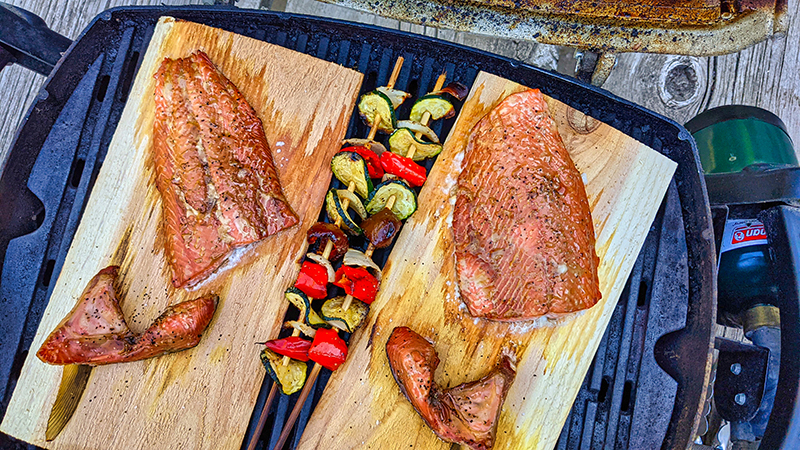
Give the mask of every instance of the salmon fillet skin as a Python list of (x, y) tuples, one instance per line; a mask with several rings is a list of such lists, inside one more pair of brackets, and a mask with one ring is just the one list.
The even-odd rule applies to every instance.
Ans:
[(592, 307), (601, 298), (597, 270), (599, 259), (596, 254), (593, 225), (583, 180), (563, 144), (541, 93), (536, 89), (508, 96), (477, 123), (470, 134), (457, 184), (453, 223), (457, 280), (462, 298), (472, 316), (501, 321), (523, 321), (545, 316), (554, 317)]
[(445, 441), (464, 445), (473, 450), (487, 450), (493, 447), (498, 421), (505, 398), (516, 375), (515, 363), (504, 353), (495, 367), (481, 379), (444, 389), (435, 382), (434, 374), (440, 362), (433, 345), (408, 327), (398, 327), (393, 329), (386, 345), (386, 352), (392, 374), (401, 391), (424, 421), (438, 437)]
[(37, 357), (45, 363), (57, 365), (75, 364), (98, 365), (136, 361), (194, 347), (200, 342), (203, 333), (213, 318), (217, 303), (216, 296), (204, 296), (197, 299), (185, 301), (169, 307), (140, 335), (135, 334), (129, 329), (120, 307), (114, 285), (119, 267), (109, 266), (98, 273), (90, 281), (73, 309), (48, 337), (37, 352)]
[(198, 51), (185, 58), (175, 59), (165, 58), (155, 75), (155, 113), (153, 143), (157, 187), (161, 195), (167, 258), (172, 271), (172, 282), (175, 287), (191, 286), (206, 278), (224, 262), (233, 249), (258, 241), (296, 224), (299, 220), (284, 196), (261, 121), (241, 93), (214, 65), (205, 53)]

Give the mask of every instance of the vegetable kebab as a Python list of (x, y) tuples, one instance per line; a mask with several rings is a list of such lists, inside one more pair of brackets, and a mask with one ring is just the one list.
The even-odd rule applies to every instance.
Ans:
[[(360, 234), (361, 230), (352, 220), (347, 212), (351, 205), (361, 217), (367, 216), (362, 203), (353, 193), (357, 192), (365, 199), (373, 188), (370, 174), (377, 178), (384, 175), (376, 155), (371, 161), (372, 173), (366, 170), (366, 158), (375, 153), (369, 150), (372, 145), (383, 147), (374, 140), (378, 125), (374, 120), (367, 139), (351, 139), (350, 142), (366, 150), (361, 152), (366, 156), (351, 156), (343, 152), (336, 154), (331, 163), (333, 173), (343, 183), (349, 185), (347, 190), (331, 190), (326, 197), (326, 211), (334, 224), (322, 222), (313, 225), (307, 232), (308, 247), (318, 250), (305, 255), (311, 261), (304, 261), (294, 286), (286, 291), (285, 297), (300, 310), (299, 320), (286, 323), (294, 329), (289, 341), (278, 339), (265, 343), (266, 348), (261, 353), (262, 362), (274, 382), (261, 412), (260, 419), (248, 445), (248, 450), (255, 448), (264, 426), (270, 407), (279, 386), (285, 395), (289, 395), (306, 386), (307, 361), (311, 359), (316, 363), (309, 378), (310, 382), (301, 394), (299, 404), (303, 403), (322, 366), (334, 371), (346, 359), (347, 346), (336, 332), (322, 328), (329, 325), (351, 332), (366, 317), (368, 306), (343, 309), (335, 306), (344, 304), (345, 300), (328, 302), (322, 307), (323, 319), (311, 307), (311, 299), (327, 297), (327, 283), (336, 283), (338, 277), (329, 262), (350, 255), (343, 262), (344, 267), (355, 258), (359, 259), (349, 248), (349, 241), (342, 229), (354, 234)], [(387, 86), (379, 89), (403, 100), (409, 95), (393, 89), (404, 60), (401, 56), (396, 63)], [(359, 282), (359, 295), (371, 303), (377, 291), (378, 283), (376, 279), (373, 292), (362, 294), (364, 281)], [(340, 268), (343, 284), (350, 286), (348, 297), (355, 292), (355, 282), (352, 270), (349, 274), (353, 282), (344, 283), (347, 274)], [(302, 346), (307, 352), (281, 351), (285, 345)], [(297, 407), (287, 423), (294, 423), (299, 412)], [(353, 164), (344, 164), (343, 155), (353, 160)], [(299, 337), (301, 333), (312, 338), (311, 342)], [(359, 105), (363, 115), (368, 107)], [(373, 263), (378, 275), (381, 270)], [(360, 173), (352, 168), (363, 169)], [(299, 345), (298, 338), (305, 342)]]
[[(365, 210), (372, 217), (364, 218), (359, 228), (347, 214), (349, 205), (353, 201), (356, 214), (361, 210), (357, 204), (360, 200), (341, 191), (330, 191), (326, 201), (326, 208), (333, 221), (344, 224), (343, 228), (352, 234), (366, 234), (370, 244), (364, 253), (351, 249), (346, 253), (342, 267), (336, 273), (337, 280), (334, 284), (343, 288), (347, 294), (340, 306), (340, 297), (327, 301), (323, 308), (323, 318), (327, 318), (324, 307), (329, 304), (340, 314), (346, 314), (355, 307), (357, 311), (364, 302), (371, 303), (378, 288), (365, 291), (357, 288), (359, 280), (369, 279), (373, 283), (366, 268), (374, 264), (370, 258), (375, 249), (388, 246), (399, 229), (400, 221), (411, 215), (417, 208), (416, 195), (409, 185), (420, 186), (426, 181), (425, 169), (413, 160), (437, 155), (442, 149), (434, 132), (426, 125), (431, 118), (451, 117), (455, 114), (454, 107), (445, 99), (430, 101), (434, 96), (446, 92), (460, 100), (466, 95), (466, 88), (457, 83), (442, 90), (446, 74), (441, 74), (432, 93), (422, 98), (412, 107), (412, 115), (417, 114), (421, 122), (395, 121), (394, 111), (400, 102), (392, 101), (393, 97), (385, 93), (395, 94), (390, 85), (385, 89), (380, 88), (363, 96), (359, 103), (359, 110), (363, 119), (372, 127), (365, 146), (356, 150), (343, 149), (332, 162), (333, 174), (343, 183), (347, 183), (350, 191), (358, 192), (356, 185), (368, 186), (369, 194)], [(320, 363), (315, 365), (282, 431), (275, 448), (280, 449), (286, 440), (320, 371)], [(383, 151), (379, 156), (370, 148), (377, 129), (390, 133), (390, 152)], [(380, 168), (385, 172), (381, 183), (369, 192), (371, 180), (368, 161), (380, 160)], [(345, 331), (352, 332), (366, 318), (366, 311), (356, 323), (349, 324)], [(357, 256), (362, 266), (348, 264), (347, 254)], [(361, 273), (358, 277), (347, 278), (347, 266)], [(385, 122), (382, 118), (382, 112), (392, 114), (391, 120)], [(426, 142), (421, 138), (432, 135), (436, 142)], [(425, 151), (417, 155), (417, 141)], [(373, 167), (372, 174), (379, 174), (377, 167)], [(443, 102), (449, 103), (449, 108), (441, 107)], [(369, 296), (369, 299), (359, 298), (359, 294)], [(409, 134), (412, 140), (405, 139)]]
[[(426, 178), (426, 169), (415, 162), (437, 155), (443, 149), (438, 137), (427, 125), (428, 121), (455, 116), (455, 109), (446, 96), (461, 100), (466, 94), (466, 88), (456, 82), (442, 90), (446, 74), (440, 75), (433, 92), (420, 98), (413, 106), (410, 115), (411, 120), (397, 121), (396, 110), (409, 95), (393, 88), (403, 62), (402, 56), (397, 62), (387, 85), (361, 96), (358, 106), (361, 117), (371, 127), (367, 139), (348, 139), (344, 141), (345, 147), (332, 158), (331, 167), (334, 174), (348, 189), (331, 189), (326, 196), (326, 212), (335, 225), (328, 223), (317, 223), (308, 232), (308, 244), (312, 250), (303, 264), (295, 286), (286, 291), (286, 298), (301, 310), (299, 320), (286, 323), (294, 328), (292, 337), (270, 341), (262, 353), (262, 359), (271, 377), (275, 380), (249, 448), (253, 448), (265, 421), (268, 409), (278, 386), (287, 395), (303, 389), (283, 429), (276, 448), (282, 447), (322, 367), (335, 370), (346, 360), (347, 346), (337, 333), (336, 329), (351, 333), (363, 323), (380, 286), (381, 269), (370, 259), (375, 249), (389, 247), (401, 226), (401, 222), (417, 209), (416, 195), (411, 188), (423, 185)], [(326, 297), (328, 283), (342, 288), (347, 295), (326, 300), (318, 314), (311, 308), (311, 300)], [(344, 232), (353, 235), (364, 235), (370, 244), (364, 253), (351, 248)], [(378, 130), (389, 135), (389, 151), (374, 138)], [(306, 363), (310, 359), (316, 363), (306, 380)], [(330, 262), (341, 258), (343, 263), (335, 272)], [(361, 219), (359, 226), (350, 214), (351, 209)], [(382, 181), (373, 187), (372, 178)], [(300, 334), (312, 337), (313, 341), (302, 338)]]

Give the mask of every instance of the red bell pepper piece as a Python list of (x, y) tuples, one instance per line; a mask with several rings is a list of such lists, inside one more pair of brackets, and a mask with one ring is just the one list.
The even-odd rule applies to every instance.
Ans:
[(308, 354), (309, 358), (317, 363), (330, 370), (335, 370), (346, 360), (347, 352), (347, 347), (345, 342), (338, 336), (337, 332), (323, 328), (321, 328), (316, 331), (314, 339)]
[(308, 361), (309, 357), (308, 353), (312, 343), (311, 341), (295, 336), (291, 336), (285, 338), (268, 341), (264, 344), (267, 348), (283, 356), (302, 361)]
[(340, 151), (348, 151), (357, 153), (365, 160), (370, 178), (379, 178), (383, 177), (384, 173), (380, 160), (377, 154), (367, 147), (361, 146), (352, 146), (341, 149)]
[(304, 261), (297, 279), (294, 286), (299, 289), (311, 298), (316, 298), (320, 299), (327, 297), (327, 283), (328, 277), (327, 270), (324, 266), (308, 261)]
[(336, 281), (333, 284), (344, 289), (347, 294), (351, 295), (355, 298), (369, 304), (373, 302), (379, 288), (379, 281), (368, 271), (362, 267), (343, 266), (336, 271), (335, 277)]
[(414, 162), (412, 159), (388, 151), (381, 154), (380, 161), (384, 170), (405, 180), (412, 186), (422, 186), (426, 179), (426, 175), (425, 168)]

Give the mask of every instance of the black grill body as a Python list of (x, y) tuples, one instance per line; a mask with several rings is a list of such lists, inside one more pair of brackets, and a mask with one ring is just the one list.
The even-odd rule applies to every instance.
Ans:
[[(422, 36), (351, 23), (288, 14), (215, 7), (150, 7), (113, 9), (100, 14), (76, 41), (51, 73), (18, 133), (0, 180), (0, 334), (0, 414), (4, 414), (43, 312), (112, 137), (140, 63), (159, 16), (167, 15), (213, 26), (303, 52), (365, 73), (362, 94), (386, 83), (398, 55), (406, 59), (396, 86), (416, 97), (430, 90), (439, 72), (470, 87), (481, 69), (534, 88), (614, 127), (677, 162), (677, 170), (556, 446), (560, 449), (685, 448), (702, 413), (709, 367), (708, 356), (696, 351), (710, 349), (712, 325), (715, 317), (714, 246), (710, 213), (694, 142), (683, 127), (650, 111), (571, 78), (472, 49)], [(298, 394), (280, 397), (272, 406), (259, 445), (271, 449)], [(287, 446), (294, 448), (329, 376), (324, 370)], [(265, 379), (244, 445), (249, 439), (271, 383)], [(347, 136), (365, 136), (368, 131), (354, 114)], [(434, 122), (434, 131), (445, 137), (455, 119)], [(1, 447), (29, 447), (2, 434)], [(378, 264), (385, 262), (386, 252), (376, 255)]]

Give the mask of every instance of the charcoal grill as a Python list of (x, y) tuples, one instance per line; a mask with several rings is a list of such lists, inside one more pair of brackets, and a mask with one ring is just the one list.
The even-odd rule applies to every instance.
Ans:
[[(365, 73), (362, 93), (384, 84), (398, 55), (407, 60), (396, 86), (417, 96), (432, 87), (436, 75), (446, 69), (449, 78), (470, 86), (481, 69), (532, 87), (614, 127), (677, 162), (677, 170), (559, 439), (557, 448), (685, 448), (702, 426), (711, 356), (697, 354), (696, 349), (709, 349), (715, 315), (713, 234), (707, 197), (693, 139), (681, 126), (650, 111), (574, 79), (480, 51), (426, 37), (370, 26), (288, 14), (210, 6), (202, 7), (123, 7), (100, 13), (57, 63), (19, 130), (0, 180), (0, 275), (0, 381), (0, 414), (4, 414), (30, 345), (103, 160), (158, 17), (166, 15), (205, 24), (303, 52)], [(296, 396), (281, 396), (271, 409), (261, 439), (262, 448), (272, 448)], [(322, 375), (287, 445), (293, 449), (328, 379)], [(245, 442), (251, 437), (271, 381), (265, 379)], [(352, 118), (347, 136), (365, 136), (365, 126)], [(447, 135), (453, 119), (436, 123), (434, 131)], [(2, 435), (1, 447), (26, 445)], [(48, 45), (47, 34), (37, 45)]]

